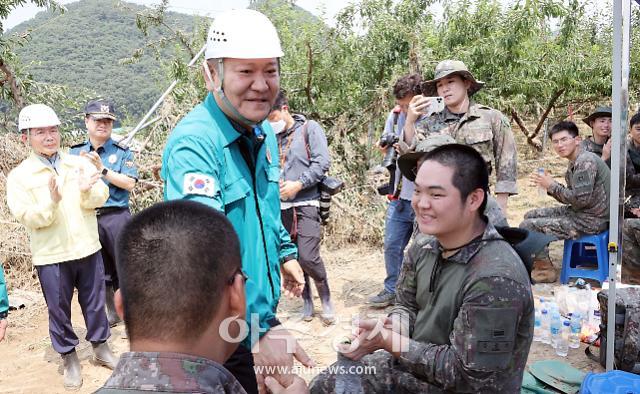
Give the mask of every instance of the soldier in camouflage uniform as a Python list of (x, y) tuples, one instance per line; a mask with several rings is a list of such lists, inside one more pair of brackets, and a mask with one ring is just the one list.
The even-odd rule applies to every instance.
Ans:
[[(233, 321), (243, 323), (246, 308), (245, 293), (246, 277), (241, 268), (241, 258), (238, 238), (231, 224), (221, 212), (202, 204), (184, 199), (157, 204), (137, 214), (122, 230), (117, 259), (121, 287), (115, 296), (116, 309), (125, 322), (130, 341), (131, 351), (122, 355), (113, 373), (96, 393), (141, 393), (150, 391), (172, 393), (246, 393), (236, 378), (222, 365), (237, 348), (238, 342), (231, 342), (231, 338), (242, 339), (239, 324), (229, 324)], [(301, 378), (295, 376), (294, 381), (284, 392), (304, 392), (307, 386)], [(273, 379), (268, 378), (266, 384), (275, 390), (284, 390)], [(174, 290), (168, 296), (167, 288)]]
[(624, 207), (625, 211), (623, 215), (627, 218), (637, 218), (640, 214), (633, 213), (640, 207), (640, 113), (636, 113), (630, 120), (630, 126), (629, 135), (627, 140), (626, 175), (626, 180), (625, 191), (626, 197)]
[[(533, 174), (531, 179), (537, 186), (545, 189), (549, 195), (566, 205), (533, 209), (525, 214), (525, 220), (520, 224), (521, 228), (553, 235), (558, 239), (574, 239), (586, 234), (596, 234), (606, 230), (608, 226), (609, 206), (610, 171), (604, 162), (596, 155), (581, 148), (577, 126), (572, 122), (565, 121), (554, 125), (550, 132), (550, 138), (558, 155), (569, 160), (568, 168), (565, 174), (566, 187), (557, 182), (548, 174)], [(539, 283), (553, 283), (557, 278), (557, 274), (550, 260), (547, 246), (537, 254), (531, 279)]]
[[(436, 66), (434, 79), (423, 83), (422, 88), (422, 95), (415, 96), (410, 105), (405, 128), (405, 141), (415, 147), (418, 142), (433, 134), (449, 134), (459, 143), (474, 147), (484, 158), (488, 166), (490, 174), (495, 173), (494, 193), (506, 217), (508, 196), (517, 194), (517, 157), (516, 146), (509, 121), (501, 112), (484, 105), (478, 104), (471, 99), (474, 93), (481, 89), (484, 83), (475, 79), (462, 61), (444, 60)], [(445, 110), (427, 116), (429, 105), (428, 96), (443, 96), (445, 105)]]
[(521, 259), (481, 212), (486, 204), (489, 176), (482, 156), (472, 148), (459, 144), (448, 144), (435, 149), (422, 158), (413, 161), (413, 170), (406, 171), (407, 166), (401, 167), (404, 176), (415, 181), (416, 189), (412, 201), (421, 234), (414, 241), (407, 252), (398, 283), (396, 303), (387, 319), (358, 321), (358, 334), (352, 341), (351, 346), (344, 345), (339, 349), (348, 359), (359, 360), (363, 367), (376, 367), (346, 382), (343, 374), (336, 374), (336, 368), (346, 364), (338, 363), (315, 378), (310, 385), (311, 393), (378, 393), (401, 392), (425, 393), (461, 392), (519, 393), (525, 366), (532, 340), (534, 307), (528, 274)]
[(582, 149), (589, 152), (592, 152), (598, 156), (610, 167), (611, 145), (610, 139), (611, 135), (611, 125), (612, 111), (611, 107), (599, 106), (587, 118), (582, 119), (592, 130), (592, 136), (588, 137), (581, 142)]
[(623, 283), (633, 284), (637, 285), (640, 284), (640, 218), (640, 176), (640, 113), (636, 113), (630, 120), (630, 129), (627, 144), (626, 185), (626, 196), (624, 208), (625, 210), (625, 218), (623, 227), (622, 278)]

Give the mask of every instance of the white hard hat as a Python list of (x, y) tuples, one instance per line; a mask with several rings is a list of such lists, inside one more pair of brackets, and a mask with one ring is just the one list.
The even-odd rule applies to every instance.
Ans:
[(220, 58), (257, 59), (282, 57), (283, 53), (277, 32), (271, 21), (263, 14), (257, 11), (248, 9), (241, 9), (224, 12), (216, 16), (210, 28), (206, 42), (205, 59)]
[(60, 125), (61, 123), (54, 110), (50, 107), (44, 104), (33, 104), (25, 107), (20, 111), (18, 121), (18, 127), (19, 131), (27, 129), (43, 127), (56, 126)]

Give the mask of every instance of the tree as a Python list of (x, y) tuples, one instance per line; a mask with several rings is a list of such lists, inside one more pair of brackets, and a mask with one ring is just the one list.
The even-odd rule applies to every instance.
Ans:
[(3, 20), (7, 18), (11, 11), (29, 2), (39, 7), (45, 7), (63, 11), (64, 9), (56, 0), (0, 0), (0, 47), (2, 48), (0, 54), (0, 70), (4, 74), (4, 78), (0, 81), (1, 97), (4, 99), (11, 99), (18, 109), (22, 108), (25, 104), (24, 95), (24, 90), (33, 82), (28, 80), (20, 80), (19, 75), (15, 72), (13, 64), (17, 62), (14, 51), (15, 45), (23, 45), (28, 38), (28, 33), (21, 36), (13, 36), (5, 37), (4, 33)]

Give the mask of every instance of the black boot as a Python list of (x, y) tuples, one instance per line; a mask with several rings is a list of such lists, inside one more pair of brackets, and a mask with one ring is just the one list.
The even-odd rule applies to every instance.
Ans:
[(120, 317), (116, 313), (114, 301), (114, 291), (113, 287), (110, 283), (106, 283), (105, 290), (105, 307), (108, 320), (110, 327), (113, 327), (120, 323), (121, 321)]
[(324, 325), (331, 325), (335, 323), (335, 317), (334, 310), (330, 295), (330, 290), (327, 278), (322, 281), (314, 281), (322, 304), (322, 310), (321, 319)]
[(314, 308), (310, 280), (310, 279), (305, 273), (305, 283), (302, 295), (303, 303), (304, 301), (302, 319), (305, 321), (312, 321), (314, 314)]
[(81, 368), (79, 360), (77, 354), (75, 350), (70, 353), (61, 355), (63, 361), (64, 373), (63, 383), (65, 388), (71, 390), (78, 390), (81, 388), (83, 381), (81, 373)]

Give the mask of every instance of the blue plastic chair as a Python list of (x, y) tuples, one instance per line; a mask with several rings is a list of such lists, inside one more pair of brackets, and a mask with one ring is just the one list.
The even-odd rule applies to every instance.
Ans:
[[(602, 233), (594, 235), (586, 235), (575, 240), (565, 240), (562, 267), (560, 281), (563, 285), (568, 283), (569, 278), (585, 278), (597, 280), (601, 283), (605, 282), (608, 276), (608, 250), (609, 230)], [(585, 248), (591, 244), (594, 248)]]

